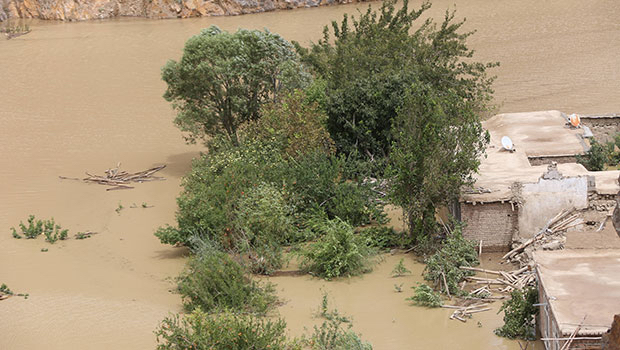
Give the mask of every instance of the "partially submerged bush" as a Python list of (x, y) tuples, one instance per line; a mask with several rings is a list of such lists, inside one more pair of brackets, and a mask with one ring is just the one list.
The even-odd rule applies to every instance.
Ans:
[(538, 312), (538, 307), (532, 306), (538, 302), (538, 292), (535, 287), (531, 287), (522, 291), (518, 290), (514, 290), (511, 294), (511, 298), (504, 302), (498, 313), (504, 310), (504, 325), (494, 331), (497, 335), (511, 339), (535, 340), (535, 317)]
[(270, 284), (262, 285), (258, 282), (251, 279), (242, 266), (225, 253), (210, 249), (189, 258), (185, 269), (178, 278), (178, 290), (182, 296), (185, 309), (191, 311), (200, 308), (205, 311), (209, 312), (227, 309), (236, 310), (240, 312), (265, 313), (276, 300), (273, 288)]
[(352, 324), (349, 318), (339, 313), (337, 309), (330, 310), (328, 304), (328, 296), (324, 292), (322, 301), (320, 314), (325, 320), (320, 327), (315, 326), (314, 331), (310, 338), (305, 340), (305, 344), (312, 350), (372, 350), (372, 345), (361, 340), (358, 334), (351, 330)]
[(394, 268), (391, 273), (392, 277), (398, 277), (402, 276), (406, 274), (410, 274), (412, 272), (404, 266), (404, 258), (401, 258), (399, 262)]
[(301, 251), (302, 260), (301, 265), (302, 270), (323, 278), (329, 279), (342, 276), (350, 276), (362, 274), (371, 270), (371, 258), (375, 253), (374, 249), (367, 246), (363, 238), (355, 234), (352, 226), (339, 218), (331, 219), (317, 219), (312, 224), (313, 230), (321, 232), (321, 237), (315, 242), (310, 244)]
[(432, 308), (440, 307), (442, 305), (442, 301), (440, 295), (436, 292), (429, 286), (425, 284), (419, 284), (411, 288), (414, 289), (414, 295), (408, 299), (418, 306), (422, 306)]
[(43, 233), (46, 238), (45, 240), (52, 244), (59, 240), (63, 240), (67, 239), (68, 233), (68, 229), (63, 229), (60, 225), (56, 224), (53, 218), (49, 220), (35, 220), (35, 215), (29, 215), (27, 220), (28, 226), (27, 226), (21, 221), (19, 225), (21, 232), (21, 236), (13, 226), (11, 229), (13, 238), (21, 239), (23, 236), (27, 239), (34, 239)]
[(293, 349), (286, 337), (286, 323), (281, 319), (274, 320), (263, 318), (258, 318), (252, 315), (241, 315), (228, 312), (217, 314), (207, 314), (198, 309), (183, 318), (178, 315), (166, 317), (161, 323), (155, 332), (157, 339), (157, 350), (178, 350), (185, 349), (208, 350), (246, 350), (265, 349), (280, 350)]
[(430, 282), (440, 290), (445, 290), (446, 286), (452, 295), (457, 295), (465, 293), (459, 289), (458, 283), (465, 277), (472, 275), (473, 272), (460, 269), (459, 266), (477, 266), (479, 262), (474, 242), (469, 241), (463, 238), (460, 227), (457, 226), (447, 238), (441, 248), (434, 254), (425, 260), (426, 266), (424, 273), (424, 279)]

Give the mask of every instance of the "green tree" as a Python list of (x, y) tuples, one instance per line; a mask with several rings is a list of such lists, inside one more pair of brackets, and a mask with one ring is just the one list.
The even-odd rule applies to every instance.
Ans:
[(428, 84), (432, 89), (440, 91), (448, 89), (461, 98), (470, 101), (471, 107), (479, 111), (486, 109), (486, 103), (490, 100), (492, 78), (486, 77), (486, 69), (495, 65), (470, 61), (473, 51), (468, 49), (465, 42), (472, 32), (460, 33), (464, 21), (454, 21), (454, 12), (447, 12), (443, 21), (438, 25), (431, 20), (417, 21), (430, 6), (430, 2), (424, 2), (419, 9), (410, 11), (406, 0), (400, 9), (395, 8), (396, 0), (386, 0), (377, 12), (370, 8), (358, 18), (352, 18), (352, 27), (346, 15), (340, 24), (332, 22), (333, 39), (327, 26), (324, 30), (324, 38), (307, 50), (295, 44), (304, 62), (310, 65), (320, 80), (324, 80), (325, 97), (319, 97), (314, 90), (313, 96), (325, 109), (328, 116), (328, 128), (339, 151), (349, 154), (353, 153), (372, 159), (389, 154), (392, 136), (390, 130), (395, 116), (404, 103), (404, 93), (413, 83)]
[(432, 86), (426, 84), (412, 86), (405, 95), (404, 104), (397, 115), (394, 125), (394, 140), (390, 157), (391, 193), (393, 201), (404, 209), (408, 219), (409, 231), (417, 241), (434, 233), (435, 227), (435, 212), (438, 207), (458, 199), (461, 186), (474, 182), (473, 173), (477, 171), (482, 156), (489, 141), (488, 132), (484, 131), (480, 122), (475, 103), (463, 98), (454, 90), (438, 91)]
[(278, 35), (267, 31), (247, 30), (242, 29), (233, 34), (221, 30), (213, 25), (187, 40), (183, 55), (179, 62), (171, 60), (162, 68), (162, 78), (169, 85), (163, 97), (169, 101), (178, 112), (175, 123), (183, 132), (188, 132), (187, 141), (192, 143), (199, 139), (224, 133), (233, 143), (237, 143), (237, 131), (240, 125), (247, 121), (257, 119), (260, 115), (260, 107), (267, 101), (276, 101), (281, 91), (305, 86), (310, 78), (302, 69), (292, 45)]

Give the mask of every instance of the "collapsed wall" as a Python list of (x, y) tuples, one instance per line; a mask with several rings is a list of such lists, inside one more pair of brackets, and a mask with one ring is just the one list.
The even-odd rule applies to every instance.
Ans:
[(588, 176), (565, 177), (557, 170), (557, 164), (554, 163), (548, 166), (548, 170), (542, 175), (536, 183), (523, 183), (520, 189), (520, 206), (518, 222), (519, 222), (519, 234), (521, 238), (530, 238), (544, 227), (548, 221), (561, 211), (572, 208), (578, 209), (586, 209), (588, 206)]
[(211, 16), (237, 15), (303, 7), (313, 7), (336, 4), (359, 2), (365, 0), (86, 0), (0, 0), (0, 21), (10, 18), (30, 18), (56, 20), (82, 20), (112, 18), (122, 16), (157, 18), (181, 18)]

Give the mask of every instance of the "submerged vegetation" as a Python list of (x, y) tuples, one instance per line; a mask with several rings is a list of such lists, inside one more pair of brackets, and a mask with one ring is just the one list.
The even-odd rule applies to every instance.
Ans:
[[(372, 349), (350, 330), (350, 320), (329, 310), (325, 298), (322, 315), (326, 320), (302, 345), (287, 341), (283, 336), (284, 322), (260, 319), (275, 302), (272, 286), (257, 283), (249, 273), (271, 274), (282, 268), (285, 261), (284, 250), (292, 250), (300, 259), (300, 270), (327, 279), (358, 275), (370, 271), (377, 251), (398, 247), (423, 249), (436, 253), (428, 258), (424, 276), (436, 289), (459, 293), (457, 284), (466, 273), (458, 267), (478, 264), (475, 251), (456, 228), (444, 241), (435, 218), (436, 208), (457, 198), (461, 186), (470, 183), (489, 138), (480, 125), (481, 115), (490, 109), (492, 79), (485, 72), (496, 65), (474, 62), (465, 41), (473, 32), (460, 32), (464, 21), (456, 21), (454, 12), (447, 12), (441, 23), (418, 20), (431, 4), (425, 1), (418, 10), (410, 10), (406, 0), (397, 10), (395, 0), (386, 0), (378, 10), (369, 9), (355, 18), (347, 16), (324, 29), (324, 38), (306, 49), (267, 31), (240, 30), (232, 34), (211, 26), (187, 41), (181, 61), (168, 61), (161, 74), (168, 87), (164, 96), (178, 112), (175, 122), (189, 142), (204, 141), (209, 151), (193, 162), (191, 171), (184, 178), (175, 224), (159, 228), (155, 234), (163, 243), (188, 246), (193, 253), (177, 284), (190, 316), (168, 316), (157, 331), (160, 349), (194, 348), (201, 349), (287, 348), (300, 345), (312, 349)], [(403, 233), (386, 226), (385, 203), (403, 207), (409, 229)], [(438, 294), (429, 285), (416, 286), (413, 303), (434, 307), (442, 304)], [(401, 261), (392, 272), (397, 277), (410, 272)], [(220, 335), (222, 327), (232, 331)]]
[(535, 340), (535, 318), (538, 312), (538, 307), (533, 305), (538, 302), (538, 291), (534, 286), (523, 290), (514, 290), (511, 294), (511, 298), (504, 302), (498, 313), (504, 311), (504, 325), (495, 330), (495, 334), (511, 339)]
[(29, 215), (27, 222), (27, 226), (22, 222), (20, 222), (19, 227), (21, 232), (18, 232), (13, 226), (11, 229), (13, 237), (17, 239), (25, 238), (28, 239), (34, 239), (43, 234), (46, 241), (52, 244), (59, 240), (66, 240), (68, 235), (68, 230), (61, 227), (60, 225), (56, 224), (53, 218), (46, 220), (37, 220), (34, 215)]
[(438, 251), (425, 260), (426, 266), (423, 276), (425, 280), (429, 282), (439, 290), (447, 291), (452, 295), (460, 295), (466, 293), (459, 288), (458, 284), (463, 278), (474, 274), (473, 272), (461, 269), (458, 267), (465, 266), (471, 267), (479, 264), (478, 256), (476, 251), (474, 242), (469, 241), (463, 238), (460, 227), (458, 225), (447, 237), (441, 247)]
[(413, 287), (414, 293), (412, 297), (408, 298), (414, 304), (418, 306), (422, 306), (431, 308), (440, 307), (442, 304), (441, 296), (436, 292), (432, 288), (426, 284), (419, 284)]
[(157, 350), (195, 349), (208, 350), (238, 350), (271, 349), (275, 350), (300, 349), (286, 338), (286, 323), (280, 319), (261, 318), (250, 314), (242, 315), (230, 311), (214, 314), (209, 314), (197, 309), (184, 317), (173, 315), (165, 318), (155, 332), (157, 339)]

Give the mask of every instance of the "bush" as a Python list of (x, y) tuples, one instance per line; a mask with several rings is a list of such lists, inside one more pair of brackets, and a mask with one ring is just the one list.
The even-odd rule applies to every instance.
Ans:
[(511, 299), (504, 302), (498, 313), (504, 310), (504, 325), (494, 331), (496, 335), (512, 339), (535, 340), (535, 316), (538, 312), (538, 307), (532, 306), (538, 302), (538, 293), (536, 287), (531, 287), (522, 291), (518, 290), (514, 290), (511, 294)]
[[(609, 151), (609, 148), (593, 139), (592, 139), (590, 143), (590, 148), (585, 155), (577, 155), (577, 162), (581, 164), (585, 167), (590, 171), (601, 171), (605, 169), (605, 166), (609, 161), (611, 154)], [(613, 154), (613, 143), (611, 146)]]
[(411, 288), (414, 289), (414, 295), (406, 300), (412, 301), (416, 306), (422, 306), (432, 308), (440, 307), (442, 305), (442, 301), (440, 295), (434, 291), (431, 287), (425, 284), (419, 284)]
[(479, 264), (475, 243), (467, 240), (463, 238), (460, 227), (457, 226), (448, 237), (440, 249), (425, 261), (426, 265), (423, 276), (426, 281), (432, 282), (434, 286), (441, 290), (445, 288), (443, 280), (444, 276), (451, 295), (457, 295), (465, 293), (459, 289), (458, 283), (465, 277), (473, 274), (473, 271), (466, 271), (459, 268), (461, 266), (475, 266)]
[(280, 191), (273, 186), (265, 183), (261, 183), (251, 189), (239, 199), (238, 207), (235, 214), (235, 232), (239, 235), (237, 244), (240, 251), (249, 252), (251, 259), (251, 267), (253, 272), (258, 273), (268, 274), (281, 267), (282, 263), (281, 245), (295, 242), (299, 236), (298, 231), (294, 225), (294, 210), (286, 201)]
[(412, 272), (404, 266), (404, 258), (401, 258), (399, 262), (394, 268), (391, 273), (392, 277), (400, 277), (406, 274), (410, 274)]
[(392, 227), (378, 226), (372, 226), (360, 230), (359, 235), (364, 238), (367, 245), (381, 249), (386, 249), (398, 247), (404, 247), (411, 244), (411, 238), (406, 232), (396, 232)]
[(225, 253), (212, 249), (208, 249), (190, 258), (185, 269), (178, 278), (178, 290), (182, 296), (185, 309), (191, 311), (200, 308), (205, 311), (209, 312), (227, 309), (251, 313), (265, 313), (276, 300), (273, 288), (270, 284), (262, 285), (250, 278), (242, 266)]
[(178, 350), (185, 349), (208, 350), (244, 350), (267, 349), (278, 350), (293, 349), (286, 338), (286, 322), (280, 319), (274, 320), (256, 317), (252, 315), (239, 315), (228, 312), (209, 315), (200, 310), (195, 310), (184, 318), (177, 315), (166, 317), (161, 323), (155, 333), (157, 337), (157, 350)]
[(321, 233), (321, 237), (315, 242), (310, 244), (301, 251), (302, 260), (301, 265), (301, 269), (317, 276), (328, 279), (343, 276), (349, 276), (358, 275), (370, 271), (371, 258), (375, 253), (374, 249), (367, 246), (363, 238), (355, 234), (352, 226), (338, 218), (332, 220), (324, 219), (318, 219), (311, 223), (312, 229)]
[(272, 145), (252, 142), (236, 147), (225, 141), (216, 140), (213, 145), (216, 150), (194, 161), (190, 172), (184, 179), (183, 185), (184, 189), (177, 200), (179, 208), (177, 212), (177, 227), (161, 227), (155, 234), (163, 243), (190, 245), (190, 238), (197, 234), (219, 243), (225, 248), (236, 248), (238, 243), (235, 239), (234, 229), (233, 225), (237, 206), (240, 198), (252, 188), (262, 182), (269, 182), (273, 178), (280, 178), (279, 173), (283, 167), (283, 161), (276, 147)]
[(29, 215), (27, 220), (28, 226), (24, 225), (21, 221), (19, 225), (21, 232), (21, 236), (13, 226), (11, 229), (13, 237), (18, 239), (22, 238), (22, 236), (28, 239), (34, 239), (43, 233), (48, 242), (52, 244), (59, 240), (65, 240), (68, 235), (68, 229), (63, 230), (61, 226), (56, 224), (53, 218), (49, 220), (35, 220), (35, 215)]

